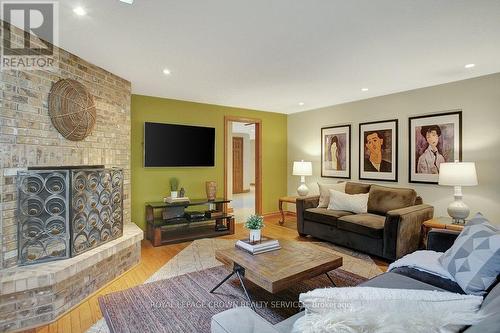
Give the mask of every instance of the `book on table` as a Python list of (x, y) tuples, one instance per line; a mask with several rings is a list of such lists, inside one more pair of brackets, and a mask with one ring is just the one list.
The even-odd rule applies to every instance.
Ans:
[(281, 248), (278, 240), (266, 237), (262, 237), (260, 241), (256, 242), (246, 239), (238, 240), (235, 245), (239, 248), (248, 252), (252, 254), (257, 254), (277, 250)]
[(187, 197), (181, 197), (173, 198), (169, 196), (170, 197), (165, 197), (164, 200), (165, 203), (189, 203), (190, 201), (191, 200)]
[(277, 246), (265, 249), (257, 250), (253, 252), (244, 248), (240, 247), (237, 244), (236, 246), (237, 248), (252, 255), (256, 255), (268, 252), (275, 251), (281, 249), (281, 247), (279, 246)]

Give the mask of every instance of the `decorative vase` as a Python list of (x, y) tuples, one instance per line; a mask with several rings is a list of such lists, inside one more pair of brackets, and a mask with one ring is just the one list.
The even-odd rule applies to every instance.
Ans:
[(178, 197), (178, 191), (171, 191), (171, 198), (175, 199), (176, 198)]
[(212, 201), (216, 199), (217, 186), (215, 181), (207, 181), (206, 184), (206, 189), (207, 199), (210, 201)]
[(250, 233), (249, 238), (250, 242), (257, 242), (261, 240), (261, 229), (250, 229)]

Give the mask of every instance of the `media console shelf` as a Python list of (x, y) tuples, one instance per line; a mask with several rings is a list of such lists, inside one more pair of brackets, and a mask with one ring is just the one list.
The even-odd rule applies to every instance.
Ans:
[[(178, 203), (151, 202), (146, 203), (146, 215), (147, 227), (146, 238), (155, 246), (183, 242), (202, 238), (223, 236), (224, 235), (234, 234), (234, 217), (225, 211), (224, 206), (231, 200), (219, 199), (209, 201), (206, 199), (199, 199), (188, 202)], [(204, 206), (203, 212), (214, 204), (216, 210), (224, 213), (220, 216), (214, 217), (205, 217), (194, 220), (190, 220), (184, 216), (187, 207)], [(163, 212), (171, 218), (164, 219)]]

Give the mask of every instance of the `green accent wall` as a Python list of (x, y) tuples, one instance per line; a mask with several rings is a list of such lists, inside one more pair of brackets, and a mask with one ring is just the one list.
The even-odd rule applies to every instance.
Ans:
[[(206, 198), (205, 181), (214, 180), (218, 183), (217, 196), (223, 196), (224, 168), (224, 116), (236, 116), (258, 118), (262, 120), (262, 151), (263, 213), (269, 213), (278, 211), (278, 198), (287, 193), (287, 116), (282, 114), (175, 100), (138, 95), (132, 95), (131, 114), (131, 191), (132, 206), (131, 211), (132, 221), (145, 230), (145, 203), (149, 201), (160, 201), (169, 194), (169, 179), (174, 176), (179, 178), (180, 185), (186, 189), (186, 195), (192, 198)], [(154, 122), (206, 126), (216, 128), (216, 166), (209, 168), (144, 168), (143, 163), (143, 128), (145, 122)]]

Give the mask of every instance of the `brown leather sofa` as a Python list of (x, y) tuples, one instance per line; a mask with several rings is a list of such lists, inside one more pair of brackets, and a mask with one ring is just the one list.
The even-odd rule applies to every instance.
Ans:
[(421, 226), (423, 222), (433, 217), (434, 207), (423, 203), (422, 200), (413, 189), (405, 188), (395, 188), (347, 181), (345, 191), (349, 194), (369, 193), (368, 206), (368, 212), (364, 214), (354, 214), (347, 211), (329, 210), (325, 208), (318, 208), (319, 196), (311, 196), (297, 199), (297, 228), (300, 236), (308, 235), (340, 245), (390, 260), (395, 260), (418, 249), (420, 240)]

